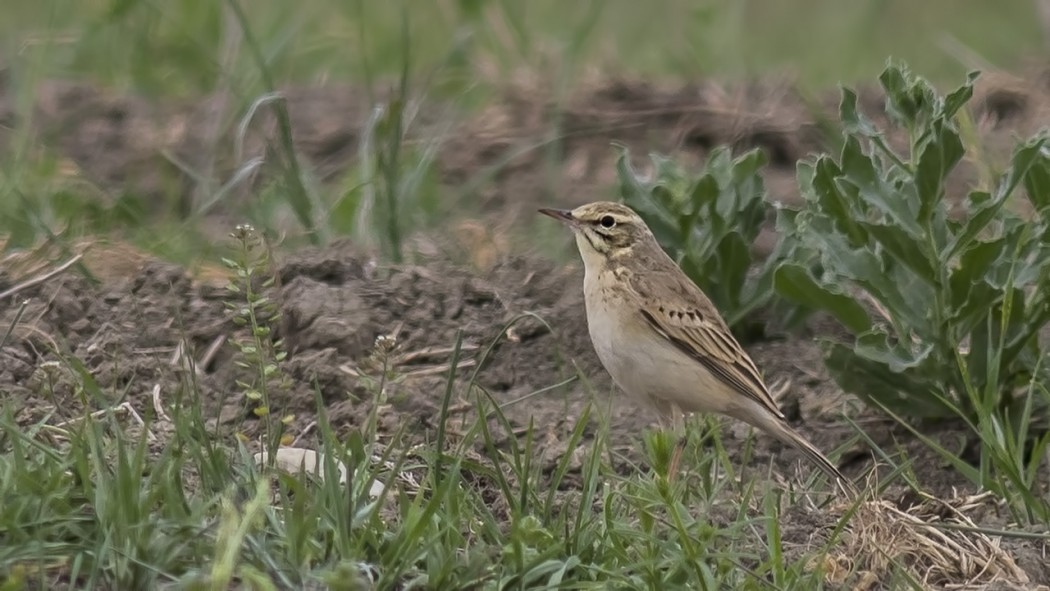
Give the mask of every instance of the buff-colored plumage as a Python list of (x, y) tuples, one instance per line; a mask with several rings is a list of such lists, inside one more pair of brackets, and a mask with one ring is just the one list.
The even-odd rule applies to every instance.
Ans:
[(601, 362), (621, 389), (631, 396), (654, 407), (665, 422), (681, 429), (683, 413), (713, 412), (739, 419), (802, 451), (815, 464), (844, 487), (851, 488), (849, 482), (821, 452), (790, 427), (772, 397), (756, 365), (734, 337), (711, 301), (680, 269), (662, 249), (642, 219), (629, 207), (609, 201), (586, 204), (571, 211), (544, 209), (540, 212), (563, 221), (573, 229), (585, 268), (584, 288), (589, 334)]

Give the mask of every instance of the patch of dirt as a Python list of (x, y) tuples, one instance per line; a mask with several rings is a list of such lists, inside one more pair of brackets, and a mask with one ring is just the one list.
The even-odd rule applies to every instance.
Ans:
[[(316, 414), (315, 395), (319, 392), (331, 422), (341, 435), (362, 427), (371, 410), (377, 389), (376, 340), (384, 336), (396, 339), (397, 346), (387, 357), (394, 378), (385, 385), (385, 403), (377, 408), (381, 438), (403, 430), (417, 443), (434, 441), (452, 346), (459, 335), (463, 352), (447, 429), (453, 438), (475, 416), (474, 395), (465, 385), (476, 368), (478, 384), (503, 405), (514, 434), (503, 432), (491, 421), (500, 446), (531, 422), (539, 427), (538, 458), (552, 467), (565, 453), (582, 454), (593, 439), (596, 424), (589, 427), (580, 449), (568, 449), (565, 442), (588, 402), (609, 413), (613, 446), (633, 462), (640, 461), (641, 430), (655, 425), (655, 417), (613, 391), (591, 348), (586, 332), (579, 266), (520, 258), (501, 263), (485, 276), (439, 261), (410, 266), (377, 266), (362, 258), (348, 241), (289, 255), (279, 262), (274, 296), (283, 312), (277, 335), (287, 343), (289, 354), (282, 367), (289, 380), (272, 391), (271, 410), (281, 415), (294, 414), (290, 434), (310, 443)], [(262, 425), (235, 381), (246, 377), (225, 337), (240, 334), (226, 307), (231, 295), (215, 281), (195, 281), (179, 266), (146, 259), (133, 275), (96, 285), (68, 270), (0, 302), (0, 326), (9, 326), (21, 314), (12, 337), (0, 351), (0, 389), (22, 425), (44, 420), (55, 425), (126, 400), (141, 417), (153, 416), (156, 399), (169, 406), (192, 370), (181, 352), (198, 362), (196, 379), (205, 409), (232, 443), (235, 433), (258, 436)], [(780, 402), (800, 430), (828, 451), (848, 440), (853, 431), (841, 419), (847, 400), (825, 376), (816, 342), (805, 337), (759, 343), (751, 350), (772, 384), (789, 384)], [(933, 454), (902, 431), (861, 412), (856, 419), (878, 443), (891, 450), (896, 437), (917, 462), (933, 466)], [(749, 462), (754, 469), (788, 474), (801, 460), (799, 454), (759, 438)], [(946, 499), (973, 487), (947, 468), (920, 470), (923, 486)], [(844, 454), (843, 469), (855, 479), (872, 469), (871, 453), (861, 444)], [(735, 461), (742, 462), (742, 441), (753, 434), (740, 423), (726, 422), (722, 436)], [(1026, 544), (1017, 544), (1018, 552), (1010, 554), (1035, 582), (1048, 574)], [(61, 360), (78, 358), (99, 388), (85, 406), (75, 392), (85, 380)], [(528, 394), (563, 382), (578, 374), (591, 386), (572, 382), (514, 404)], [(795, 531), (788, 520), (785, 531), (800, 544), (810, 543), (805, 523)], [(11, 276), (0, 273), (0, 293), (15, 285)], [(991, 510), (994, 524), (1004, 520)]]

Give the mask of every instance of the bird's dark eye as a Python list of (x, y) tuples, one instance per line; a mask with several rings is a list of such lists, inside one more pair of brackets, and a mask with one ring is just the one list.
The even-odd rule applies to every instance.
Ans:
[(612, 228), (616, 223), (615, 219), (610, 215), (606, 215), (599, 219), (599, 224), (604, 228)]

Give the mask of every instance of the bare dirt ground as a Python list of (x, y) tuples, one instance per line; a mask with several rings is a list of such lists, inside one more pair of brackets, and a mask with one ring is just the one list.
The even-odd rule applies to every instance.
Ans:
[[(466, 245), (483, 271), (432, 256), (404, 266), (375, 265), (356, 245), (343, 241), (324, 248), (277, 255), (278, 284), (275, 295), (284, 314), (278, 331), (291, 350), (284, 369), (293, 380), (273, 401), (275, 412), (295, 414), (291, 432), (309, 439), (319, 391), (334, 427), (342, 434), (360, 426), (371, 409), (367, 386), (360, 378), (378, 335), (396, 337), (395, 372), (399, 377), (379, 413), (381, 430), (390, 434), (405, 425), (420, 442), (432, 438), (452, 346), (460, 332), (465, 346), (460, 381), (482, 364), (478, 382), (503, 403), (581, 374), (591, 386), (578, 381), (506, 408), (513, 426), (524, 427), (531, 419), (545, 431), (540, 453), (551, 465), (567, 450), (564, 441), (588, 401), (609, 413), (615, 445), (627, 457), (638, 458), (639, 435), (655, 418), (618, 398), (586, 339), (579, 264), (562, 265), (527, 254), (516, 257), (474, 242)], [(637, 156), (656, 149), (699, 162), (717, 144), (765, 148), (771, 159), (766, 181), (772, 198), (797, 203), (793, 163), (825, 145), (814, 108), (833, 116), (838, 95), (831, 93), (812, 106), (786, 83), (770, 80), (728, 87), (710, 82), (666, 87), (632, 81), (608, 81), (589, 86), (559, 108), (539, 89), (511, 89), (504, 100), (463, 121), (446, 142), (439, 164), (444, 184), (454, 188), (515, 153), (471, 198), (481, 201), (481, 224), (530, 214), (539, 203), (571, 205), (612, 194), (614, 140), (630, 145)], [(42, 365), (62, 350), (82, 360), (105, 392), (122, 392), (139, 412), (149, 415), (156, 385), (161, 393), (175, 392), (183, 380), (179, 350), (198, 361), (198, 380), (207, 410), (232, 435), (233, 427), (255, 429), (234, 384), (239, 372), (225, 337), (238, 331), (223, 303), (230, 297), (214, 274), (201, 276), (126, 248), (98, 244), (83, 261), (103, 282), (94, 285), (71, 269), (32, 286), (18, 285), (60, 263), (60, 256), (41, 265), (9, 255), (0, 266), (0, 293), (17, 286), (16, 294), (0, 300), (0, 327), (11, 324), (22, 300), (30, 300), (12, 341), (0, 351), (0, 391), (26, 424), (55, 408), (59, 419), (80, 416), (85, 408), (59, 385), (53, 398), (41, 396)], [(40, 141), (70, 162), (79, 176), (103, 188), (134, 191), (158, 207), (173, 181), (189, 188), (189, 181), (162, 151), (192, 162), (207, 153), (230, 172), (239, 165), (230, 154), (230, 139), (206, 126), (222, 96), (181, 104), (159, 104), (74, 83), (51, 83), (41, 91), (36, 119)], [(774, 337), (749, 347), (771, 383), (790, 385), (780, 402), (798, 428), (824, 449), (834, 448), (854, 433), (842, 418), (849, 402), (826, 376), (816, 338), (835, 328), (818, 318), (800, 335)], [(361, 93), (345, 88), (289, 89), (288, 100), (299, 149), (324, 180), (334, 178), (352, 162), (369, 107)], [(1050, 111), (1050, 78), (985, 75), (972, 106), (987, 152), (1000, 160), (1014, 137), (1034, 132)], [(970, 499), (975, 489), (901, 429), (868, 412), (852, 413), (879, 445), (904, 451), (921, 466), (921, 485), (984, 526), (1005, 526), (1007, 512), (986, 498)], [(994, 570), (1003, 590), (1050, 584), (1048, 549), (1034, 542), (1003, 539), (989, 554), (987, 573), (945, 559), (940, 585), (984, 582)], [(555, 118), (560, 121), (559, 194), (550, 194), (537, 179), (544, 174), (545, 156), (537, 151), (518, 152), (547, 135)], [(828, 516), (800, 510), (788, 514), (784, 539), (802, 548), (815, 528), (828, 526)], [(760, 472), (771, 464), (790, 474), (801, 458), (791, 450), (760, 441), (751, 463)], [(950, 521), (952, 512), (899, 490), (885, 498), (894, 508)], [(871, 452), (859, 443), (842, 458), (843, 471), (861, 478), (873, 470)], [(270, 130), (264, 121), (249, 137), (245, 155), (262, 154)], [(0, 134), (19, 125), (9, 98), (0, 93)], [(731, 451), (749, 432), (729, 423), (722, 432)], [(958, 176), (955, 192), (978, 177), (978, 163), (968, 163)], [(862, 93), (867, 112), (876, 119), (882, 108), (876, 91)], [(415, 133), (422, 137), (438, 125), (436, 116), (423, 116)], [(469, 398), (454, 400), (454, 411), (466, 419), (472, 411)], [(942, 427), (944, 441), (957, 440), (959, 429)], [(504, 325), (525, 313), (534, 313), (548, 324), (528, 315), (504, 332)], [(218, 211), (216, 226), (229, 230), (224, 212)], [(463, 236), (438, 236), (435, 241), (455, 241)]]

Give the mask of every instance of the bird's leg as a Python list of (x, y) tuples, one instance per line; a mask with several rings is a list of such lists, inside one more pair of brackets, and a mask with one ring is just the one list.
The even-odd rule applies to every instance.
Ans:
[(677, 477), (683, 452), (688, 441), (688, 434), (685, 428), (683, 414), (677, 405), (672, 405), (672, 432), (677, 438), (671, 457), (668, 475), (668, 480), (673, 483)]

